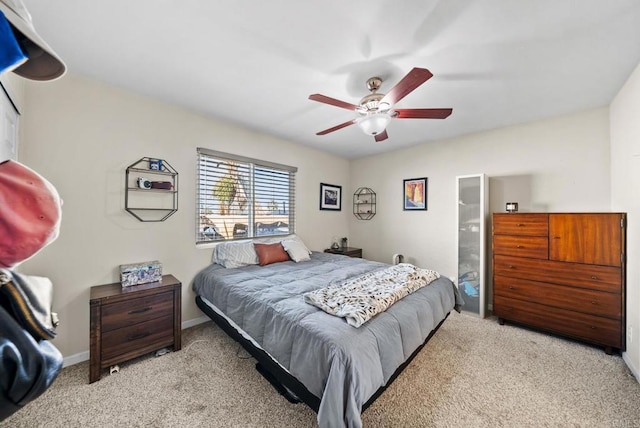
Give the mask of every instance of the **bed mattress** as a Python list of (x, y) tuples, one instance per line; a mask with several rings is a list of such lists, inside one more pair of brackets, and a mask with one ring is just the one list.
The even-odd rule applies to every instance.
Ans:
[(313, 252), (309, 261), (297, 263), (291, 261), (262, 266), (253, 265), (230, 270), (213, 263), (195, 276), (193, 284), (194, 292), (214, 305), (313, 394), (320, 398), (317, 423), (322, 427), (337, 426), (360, 427), (362, 406), (378, 389), (386, 384), (394, 373), (426, 339), (434, 328), (461, 302), (454, 284), (446, 278), (442, 277), (397, 302), (388, 309), (358, 328), (348, 325), (344, 319), (327, 314), (318, 308), (304, 302), (303, 293), (327, 286), (334, 281), (341, 280), (388, 266), (382, 263), (325, 253)]

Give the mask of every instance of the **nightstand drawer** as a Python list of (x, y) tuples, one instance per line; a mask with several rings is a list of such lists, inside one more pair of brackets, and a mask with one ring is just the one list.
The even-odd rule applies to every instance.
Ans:
[(164, 293), (133, 299), (117, 303), (109, 304), (104, 305), (102, 309), (102, 330), (106, 332), (123, 327), (165, 316), (170, 316), (173, 311), (173, 293), (169, 291)]
[(171, 313), (169, 315), (158, 319), (154, 319), (108, 332), (104, 333), (102, 337), (102, 356), (103, 364), (113, 357), (119, 357), (130, 352), (151, 347), (155, 349), (162, 347), (164, 343), (171, 344), (173, 341), (173, 318)]

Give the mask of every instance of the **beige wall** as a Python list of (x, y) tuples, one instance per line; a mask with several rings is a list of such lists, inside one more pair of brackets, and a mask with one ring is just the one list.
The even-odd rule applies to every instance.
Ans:
[[(89, 290), (91, 286), (118, 281), (119, 264), (160, 259), (166, 273), (171, 273), (183, 282), (183, 322), (197, 319), (203, 315), (195, 305), (190, 283), (195, 274), (209, 263), (212, 249), (196, 249), (194, 242), (195, 210), (196, 147), (203, 147), (272, 161), (298, 167), (296, 196), (297, 200), (297, 232), (311, 249), (320, 250), (326, 247), (328, 230), (340, 235), (347, 235), (349, 211), (335, 212), (318, 211), (319, 182), (328, 182), (349, 187), (348, 161), (321, 152), (204, 117), (185, 110), (68, 74), (58, 81), (43, 83), (28, 82), (26, 86), (25, 109), (21, 122), (22, 136), (19, 155), (21, 161), (38, 171), (56, 186), (64, 201), (61, 233), (59, 239), (20, 267), (23, 272), (50, 277), (55, 284), (54, 306), (62, 321), (55, 343), (65, 357), (86, 358), (89, 345)], [(142, 223), (124, 211), (124, 174), (126, 166), (145, 156), (166, 159), (179, 173), (179, 211), (162, 223)]]
[(610, 106), (612, 179), (612, 209), (627, 212), (627, 321), (627, 350), (624, 356), (625, 360), (634, 373), (636, 378), (640, 379), (640, 303), (640, 267), (638, 260), (640, 253), (640, 125), (638, 119), (640, 112), (640, 66), (638, 66), (614, 100)]
[[(371, 221), (361, 221), (352, 216), (350, 220), (350, 236), (352, 245), (363, 247), (365, 257), (389, 263), (394, 253), (402, 253), (408, 262), (437, 270), (449, 277), (457, 277), (456, 218), (456, 176), (483, 173), (489, 176), (490, 212), (504, 212), (505, 201), (518, 201), (520, 211), (606, 211), (610, 210), (609, 143), (608, 108), (600, 108), (562, 117), (470, 135), (446, 141), (437, 142), (354, 161), (351, 165), (351, 191), (361, 186), (371, 187), (377, 193), (378, 201), (377, 214)], [(403, 211), (402, 190), (403, 179), (428, 176), (428, 211)]]

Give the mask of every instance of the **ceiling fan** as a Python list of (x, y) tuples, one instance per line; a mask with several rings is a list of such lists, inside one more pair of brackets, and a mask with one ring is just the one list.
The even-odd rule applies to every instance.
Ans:
[(388, 138), (386, 127), (392, 118), (405, 119), (444, 119), (452, 113), (452, 108), (396, 109), (392, 107), (407, 95), (434, 75), (428, 70), (423, 68), (414, 68), (386, 94), (376, 93), (382, 83), (382, 79), (378, 77), (373, 77), (367, 80), (367, 87), (371, 93), (362, 98), (357, 105), (349, 103), (319, 94), (313, 94), (309, 96), (310, 100), (324, 103), (349, 110), (357, 111), (359, 117), (319, 132), (315, 135), (325, 135), (356, 123), (366, 134), (374, 136), (376, 141), (380, 142)]

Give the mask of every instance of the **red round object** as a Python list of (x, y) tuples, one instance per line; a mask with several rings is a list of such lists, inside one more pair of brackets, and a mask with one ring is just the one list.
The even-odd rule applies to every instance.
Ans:
[(10, 160), (0, 163), (0, 267), (11, 268), (28, 259), (58, 237), (61, 218), (61, 206), (62, 202), (54, 186), (48, 181), (31, 169), (15, 161)]

